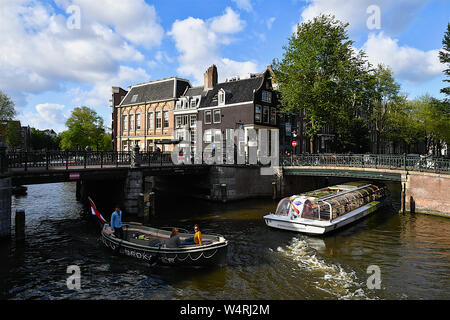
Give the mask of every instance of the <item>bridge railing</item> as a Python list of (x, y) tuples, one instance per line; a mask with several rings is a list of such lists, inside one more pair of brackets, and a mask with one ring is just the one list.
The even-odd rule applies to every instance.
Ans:
[(379, 169), (393, 169), (442, 173), (450, 174), (450, 159), (428, 157), (399, 155), (390, 155), (356, 154), (303, 154), (291, 156), (282, 156), (279, 163), (283, 166), (319, 166), (342, 167), (374, 168)]
[[(20, 168), (27, 170), (30, 168), (42, 168), (49, 169), (58, 167), (59, 168), (80, 167), (85, 168), (95, 166), (119, 166), (130, 165), (132, 161), (132, 152), (102, 151), (35, 151), (31, 152), (8, 152), (5, 157), (6, 161), (3, 161), (0, 155), (0, 165), (5, 162), (6, 168)], [(173, 165), (170, 154), (166, 154), (154, 152), (139, 153), (139, 163), (142, 165)]]

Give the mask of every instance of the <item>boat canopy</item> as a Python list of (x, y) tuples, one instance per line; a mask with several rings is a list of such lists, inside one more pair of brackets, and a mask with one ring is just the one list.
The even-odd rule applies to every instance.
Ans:
[(280, 201), (274, 214), (282, 216), (290, 216), (291, 219), (302, 218), (320, 220), (331, 220), (336, 218), (367, 204), (371, 202), (379, 200), (386, 195), (387, 191), (386, 186), (379, 186), (372, 184), (357, 187), (353, 186), (352, 188), (337, 190), (331, 187), (329, 189), (333, 191), (326, 195), (327, 188), (318, 190), (316, 193), (322, 195), (319, 197), (314, 197), (303, 195), (297, 195), (285, 198)]

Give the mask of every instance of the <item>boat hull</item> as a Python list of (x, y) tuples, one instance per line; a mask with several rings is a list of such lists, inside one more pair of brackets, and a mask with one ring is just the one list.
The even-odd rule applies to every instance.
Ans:
[(222, 265), (226, 263), (227, 246), (228, 242), (213, 244), (204, 247), (186, 248), (157, 248), (140, 246), (130, 242), (119, 239), (102, 231), (101, 241), (104, 245), (115, 253), (133, 258), (138, 260), (152, 264), (155, 263), (165, 265), (194, 266), (201, 266)]
[(299, 218), (290, 220), (286, 217), (273, 214), (266, 215), (264, 218), (266, 225), (273, 228), (286, 230), (308, 234), (312, 234), (321, 235), (341, 228), (361, 219), (374, 212), (379, 208), (386, 204), (386, 199), (382, 199), (381, 201), (374, 201), (350, 212), (338, 218), (331, 221), (323, 221)]

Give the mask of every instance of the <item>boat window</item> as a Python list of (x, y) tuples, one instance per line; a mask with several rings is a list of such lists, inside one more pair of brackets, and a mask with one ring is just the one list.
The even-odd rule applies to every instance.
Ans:
[(289, 212), (290, 206), (290, 200), (289, 198), (285, 198), (281, 200), (278, 205), (275, 214), (278, 215), (283, 216), (287, 216)]

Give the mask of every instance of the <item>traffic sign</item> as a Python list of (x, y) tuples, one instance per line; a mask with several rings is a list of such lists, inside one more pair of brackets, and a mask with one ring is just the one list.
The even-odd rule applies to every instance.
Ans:
[(296, 147), (297, 143), (296, 141), (292, 141), (292, 146), (295, 147)]

